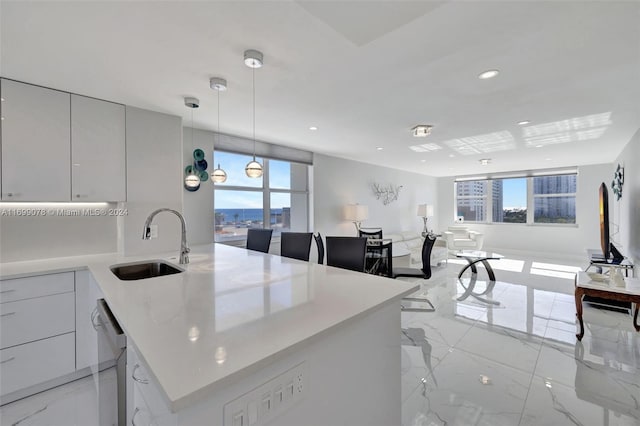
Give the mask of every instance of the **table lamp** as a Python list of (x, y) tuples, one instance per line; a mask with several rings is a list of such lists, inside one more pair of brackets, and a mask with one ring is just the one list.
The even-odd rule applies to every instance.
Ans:
[(345, 219), (353, 222), (356, 228), (358, 235), (360, 229), (361, 223), (364, 219), (365, 221), (368, 217), (368, 207), (365, 205), (353, 204), (349, 204), (345, 206), (344, 213)]
[(422, 234), (423, 237), (426, 237), (428, 233), (427, 224), (428, 217), (434, 217), (434, 205), (420, 204), (417, 208), (417, 216), (422, 217), (424, 224), (424, 228)]

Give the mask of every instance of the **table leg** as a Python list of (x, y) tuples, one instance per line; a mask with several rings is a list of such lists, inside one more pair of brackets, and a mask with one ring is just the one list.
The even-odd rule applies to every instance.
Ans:
[(636, 331), (640, 332), (640, 326), (637, 321), (640, 308), (640, 303), (636, 303), (635, 306), (634, 320), (633, 324)]
[(490, 281), (494, 281), (496, 280), (494, 272), (488, 260), (484, 259), (481, 260), (485, 267), (488, 275), (490, 279)]
[(576, 316), (579, 322), (580, 330), (578, 334), (576, 334), (578, 341), (581, 341), (584, 335), (583, 312), (583, 307), (582, 303), (583, 291), (579, 287), (575, 289)]
[(460, 279), (464, 273), (468, 268), (471, 268), (473, 274), (477, 276), (477, 269), (475, 265), (476, 261), (472, 261), (474, 260), (465, 257), (465, 260), (467, 260), (468, 264), (461, 270), (458, 276), (458, 279)]

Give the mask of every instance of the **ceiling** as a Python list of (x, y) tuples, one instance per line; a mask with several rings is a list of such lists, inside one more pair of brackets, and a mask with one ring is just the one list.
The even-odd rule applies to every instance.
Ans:
[[(263, 51), (265, 66), (256, 71), (256, 135), (259, 140), (434, 176), (445, 176), (582, 165), (613, 161), (640, 126), (640, 2), (436, 1), (312, 1), (34, 2), (0, 2), (1, 36), (0, 68), (2, 76), (181, 116), (190, 124), (190, 112), (183, 104), (183, 96), (198, 96), (202, 107), (194, 112), (195, 127), (216, 130), (216, 93), (208, 87), (209, 77), (218, 76), (228, 79), (229, 90), (220, 95), (221, 132), (252, 137), (251, 70), (243, 64), (243, 51), (250, 48)], [(428, 138), (412, 138), (410, 130), (415, 124), (432, 124), (434, 129)], [(477, 74), (489, 69), (501, 70), (494, 79), (480, 80)], [(482, 158), (492, 159), (488, 166), (479, 165)], [(516, 124), (529, 119), (530, 125)]]

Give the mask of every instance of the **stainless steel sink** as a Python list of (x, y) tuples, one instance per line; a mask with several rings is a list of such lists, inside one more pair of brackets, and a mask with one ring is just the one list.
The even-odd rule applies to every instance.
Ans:
[(118, 265), (115, 265), (109, 268), (115, 276), (121, 280), (127, 281), (145, 279), (169, 275), (185, 272), (183, 270), (163, 261), (155, 260), (157, 261), (150, 261)]

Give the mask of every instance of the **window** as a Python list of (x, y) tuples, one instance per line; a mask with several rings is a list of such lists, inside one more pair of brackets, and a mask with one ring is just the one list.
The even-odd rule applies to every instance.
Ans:
[(484, 180), (479, 180), (475, 181), (467, 181), (457, 182), (456, 187), (457, 216), (463, 216), (465, 221), (471, 221), (482, 222), (486, 220), (487, 212), (487, 197), (488, 181)]
[(510, 178), (508, 179), (495, 179), (491, 181), (492, 191), (492, 222), (515, 223), (527, 223), (527, 178)]
[(283, 231), (306, 231), (308, 227), (308, 165), (279, 160), (256, 158), (263, 166), (263, 176), (259, 178), (250, 178), (245, 175), (244, 166), (252, 160), (252, 156), (215, 150), (214, 155), (215, 165), (219, 163), (228, 174), (227, 182), (214, 184), (215, 222), (215, 242), (245, 240), (248, 228), (270, 228), (274, 230), (274, 235), (278, 235)]
[(534, 223), (576, 223), (576, 213), (575, 202), (577, 186), (577, 182), (576, 175), (561, 175), (559, 176), (545, 176), (533, 178), (534, 208)]
[(465, 221), (476, 222), (511, 223), (541, 223), (576, 224), (576, 208), (577, 174), (564, 174), (532, 177), (498, 178), (479, 180), (459, 181), (455, 183), (456, 207), (456, 216), (463, 216)]

